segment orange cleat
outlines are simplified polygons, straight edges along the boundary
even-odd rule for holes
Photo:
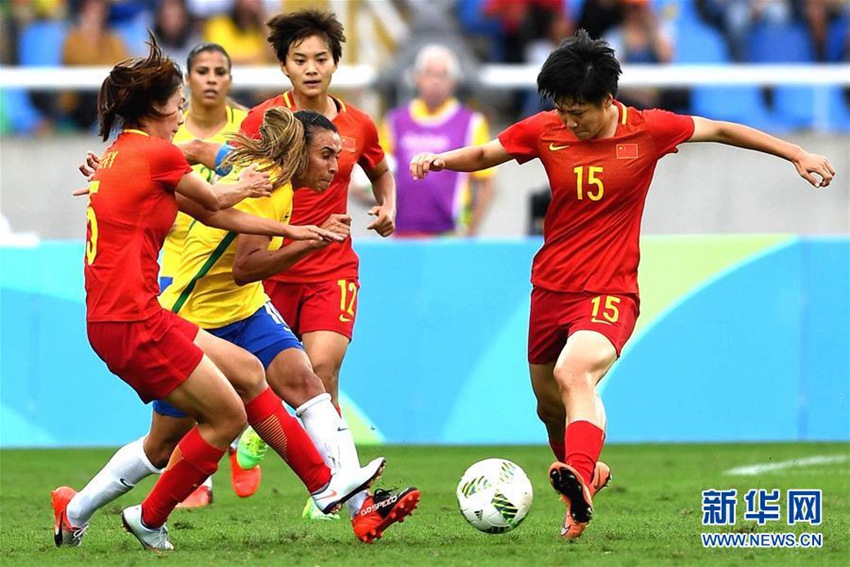
[[[51,502],[54,513],[54,542],[57,547],[64,545],[75,547],[80,545],[83,537],[87,529],[87,525],[79,528],[72,526],[67,519],[66,510],[69,502],[76,494],[75,490],[67,486],[61,486],[51,492]]]
[[[261,472],[261,467],[258,465],[250,469],[245,469],[240,466],[237,457],[237,451],[232,448],[228,450],[230,459],[231,469],[231,479],[234,492],[241,498],[246,498],[251,496],[256,493],[260,486],[262,477]]]
[[[205,485],[201,485],[175,507],[185,509],[203,507],[213,503],[213,498],[212,489]]]
[[[411,487],[395,493],[382,489],[378,489],[366,499],[358,513],[351,520],[356,537],[366,543],[371,543],[382,537],[383,533],[388,527],[397,522],[401,523],[415,510],[419,503],[421,495],[418,489]]]
[[[549,472],[550,484],[560,495],[567,508],[567,516],[561,531],[561,536],[569,541],[577,539],[581,536],[587,525],[592,518],[593,512],[592,494],[591,489],[585,482],[577,471],[573,467],[557,461],[550,466]]]
[[[592,497],[608,485],[612,477],[610,467],[603,462],[599,461],[594,469],[593,477],[589,488]],[[561,536],[566,539],[571,540],[576,538],[581,535],[582,528],[578,535],[573,536],[577,528],[572,528],[572,520],[568,507],[561,530]]]

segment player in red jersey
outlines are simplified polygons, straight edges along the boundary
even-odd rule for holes
[[[202,330],[158,305],[157,257],[179,208],[211,226],[238,232],[298,239],[341,241],[336,234],[313,226],[297,227],[251,215],[229,208],[246,197],[269,196],[272,186],[266,175],[248,168],[238,183],[215,189],[191,169],[180,151],[170,142],[183,120],[183,84],[179,66],[163,55],[151,35],[149,56],[116,64],[101,87],[98,100],[100,134],[105,142],[116,129],[119,136],[104,154],[90,184],[85,257],[85,278],[88,338],[93,349],[114,373],[130,385],[145,403],[160,398],[195,418],[198,424],[179,442],[165,471],[143,503],[123,510],[123,525],[148,549],[173,549],[164,524],[172,509],[218,468],[217,464],[232,439],[242,431],[246,421],[301,477],[320,507],[333,511],[377,477],[381,466],[352,475],[333,475],[298,422],[286,412],[265,381],[262,364],[249,353]],[[82,534],[67,522],[64,512],[57,515],[54,533],[57,544],[78,542]],[[53,491],[54,511],[58,500],[71,500],[68,491]],[[269,156],[275,163],[285,156]]]
[[[804,179],[815,187],[828,187],[835,173],[827,158],[743,125],[653,110],[640,111],[615,101],[621,67],[610,47],[581,30],[551,53],[538,75],[538,92],[555,103],[555,110],[539,113],[507,128],[497,139],[479,147],[467,147],[439,154],[419,154],[412,159],[409,170],[416,180],[438,170],[479,171],[514,159],[521,163],[540,158],[548,177],[553,199],[544,221],[544,244],[533,261],[528,353],[532,386],[537,400],[537,412],[546,427],[556,461],[550,468],[549,479],[568,507],[561,535],[570,541],[580,536],[592,516],[592,496],[607,483],[611,470],[598,460],[604,442],[606,418],[596,387],[615,362],[633,330],[639,309],[637,278],[640,223],[647,192],[658,160],[684,142],[717,142],[771,154],[790,161]]]
[[[274,16],[267,24],[270,29],[269,41],[293,89],[255,106],[242,123],[241,132],[250,137],[256,137],[266,109],[281,105],[292,110],[314,110],[331,120],[338,129],[342,143],[337,172],[329,189],[320,195],[296,190],[291,221],[297,223],[323,222],[332,215],[346,215],[348,188],[353,167],[358,163],[370,178],[377,203],[368,213],[376,217],[367,227],[386,237],[395,230],[395,182],[378,141],[377,128],[369,116],[338,98],[328,94],[329,86],[342,54],[343,27],[333,13],[307,10]],[[317,247],[309,243],[287,242],[276,257],[282,271],[265,280],[266,291],[274,305],[302,341],[315,372],[321,379],[335,406],[339,409],[339,372],[353,333],[359,288],[359,260],[349,241]],[[385,529],[406,516],[419,492],[408,487],[396,493],[381,490],[371,494],[364,492],[349,500],[347,507],[358,538],[369,543],[380,537]],[[343,418],[339,432],[342,467],[360,463],[350,431]],[[216,148],[195,148],[196,155],[206,155],[205,162],[212,162],[212,157],[221,154]],[[314,519],[326,518],[308,501],[303,516]]]

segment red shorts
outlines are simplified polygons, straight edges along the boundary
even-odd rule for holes
[[[298,337],[306,333],[317,331],[332,331],[352,339],[360,286],[358,279],[339,279],[319,282],[301,283],[290,283],[271,280],[264,281],[264,287],[273,304]]]
[[[175,314],[163,309],[147,320],[123,322],[89,322],[86,326],[91,347],[107,365],[110,371],[118,376],[133,388],[145,404],[157,399],[163,399],[188,378],[203,358],[203,351],[193,342],[198,332],[198,327]]]
[[[528,360],[530,364],[547,364],[556,361],[565,345],[569,335],[579,330],[592,330],[604,335],[615,346],[618,357],[633,331],[639,312],[639,298],[633,294],[600,294],[589,292],[578,293],[558,292],[535,287],[532,292],[528,344]]]

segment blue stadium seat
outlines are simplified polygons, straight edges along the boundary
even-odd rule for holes
[[[41,123],[42,117],[38,111],[32,104],[27,92],[21,89],[5,89],[0,92],[0,111],[3,115],[3,121],[8,127],[11,133],[29,133],[35,130],[37,126]]]
[[[750,32],[747,45],[748,60],[753,63],[803,63],[815,61],[812,42],[804,25],[796,23],[778,24],[766,24],[756,25]]]
[[[850,57],[850,53],[847,52],[850,33],[850,13],[845,12],[841,17],[832,22],[829,28],[826,45],[826,57],[828,62],[836,62],[847,61]]]
[[[743,123],[756,128],[777,132],[783,130],[783,125],[772,122],[763,100],[761,89],[757,86],[699,86],[692,89],[691,94],[691,110],[693,114],[713,119]]]
[[[815,128],[823,130],[842,132],[850,132],[850,115],[840,87],[825,87],[789,86],[777,86],[774,92],[774,100],[773,119],[793,129],[806,129]],[[825,104],[825,108],[818,108],[816,104]]]
[[[728,46],[720,33],[714,29],[697,21],[684,20],[678,23],[676,34],[677,38],[674,50],[674,63],[698,64],[712,64],[729,62]]]
[[[53,20],[35,20],[22,30],[18,45],[19,61],[22,66],[57,66],[61,64],[63,47],[68,28],[64,22]]]

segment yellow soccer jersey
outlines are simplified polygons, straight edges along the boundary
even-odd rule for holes
[[[173,278],[178,269],[180,254],[188,228],[193,219],[184,213],[178,212],[173,226],[164,243],[160,272],[160,278]],[[227,106],[227,123],[217,134],[204,140],[221,144],[227,142],[227,135],[238,132],[242,120],[247,116],[247,111],[231,106]],[[172,142],[176,144],[196,139],[195,135],[188,131],[185,123],[179,127]],[[199,174],[210,183],[214,182],[216,177],[215,172],[201,164],[193,166],[193,170]]]
[[[160,296],[160,304],[203,328],[214,329],[245,319],[258,310],[268,299],[260,280],[240,287],[235,283],[232,273],[235,257],[237,233],[208,227],[197,221],[192,221],[184,242],[178,270],[171,285]],[[234,207],[257,216],[288,223],[291,215],[293,191],[291,183],[274,190],[270,197],[245,199]],[[268,249],[279,249],[282,243],[282,238],[274,237]]]

